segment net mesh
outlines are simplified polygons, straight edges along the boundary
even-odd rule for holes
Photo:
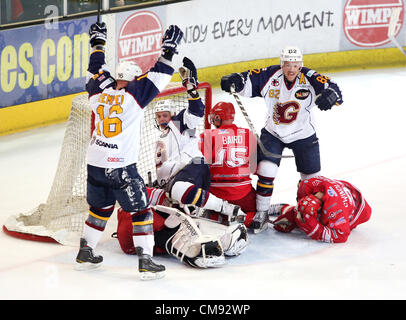
[[[87,177],[86,160],[86,154],[91,135],[91,118],[92,114],[89,105],[87,94],[74,97],[68,120],[57,169],[49,195],[46,203],[42,204],[30,211],[9,217],[4,226],[10,234],[24,238],[23,234],[39,236],[31,239],[43,241],[41,237],[50,238],[64,245],[78,245],[83,229],[84,222],[88,215],[88,205],[86,201],[86,181]],[[171,83],[164,91],[145,108],[139,159],[136,167],[146,183],[148,182],[148,171],[153,182],[156,178],[155,169],[155,143],[160,133],[156,126],[154,110],[157,101],[164,99],[172,99],[175,114],[188,106],[187,94],[179,83]],[[199,93],[206,108],[206,115],[211,106],[211,93],[210,88],[207,84],[203,89],[199,89]],[[203,121],[197,131],[202,132],[207,125]]]

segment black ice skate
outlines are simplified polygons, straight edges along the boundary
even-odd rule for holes
[[[85,270],[94,269],[100,266],[103,260],[103,257],[99,255],[94,255],[93,249],[87,245],[87,241],[83,238],[81,238],[80,241],[80,249],[76,258],[76,270]]]
[[[139,258],[139,264],[138,268],[140,273],[140,279],[143,280],[151,280],[163,278],[165,275],[165,266],[154,263],[151,256],[147,254],[143,254],[143,250],[141,247],[137,247],[136,250],[137,254]]]

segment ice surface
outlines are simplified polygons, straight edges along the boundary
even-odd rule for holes
[[[168,274],[164,279],[147,282],[138,281],[136,257],[124,255],[116,240],[109,237],[116,227],[116,217],[113,216],[96,251],[104,256],[105,262],[100,269],[87,272],[74,271],[74,261],[79,248],[17,239],[0,232],[0,299],[145,299],[150,300],[173,299],[204,299],[402,299],[406,299],[406,203],[406,132],[405,127],[406,111],[405,98],[406,69],[385,69],[329,74],[339,85],[343,93],[344,104],[327,112],[316,110],[318,134],[321,148],[322,172],[325,176],[350,181],[362,191],[373,210],[371,220],[355,229],[345,244],[327,244],[307,239],[303,233],[281,234],[270,229],[258,235],[249,234],[250,245],[241,256],[229,259],[226,267],[206,270],[199,270],[186,267],[173,258],[157,257],[157,261],[166,265]],[[0,137],[0,226],[10,214],[28,211],[46,200],[54,177],[65,128],[65,123]],[[273,203],[283,202],[294,203],[296,185],[299,178],[293,159],[283,159],[275,184]],[[265,118],[265,108],[263,100],[241,98],[259,133]],[[233,101],[233,97],[215,88],[213,102]],[[236,123],[246,127],[243,116],[238,111]]]

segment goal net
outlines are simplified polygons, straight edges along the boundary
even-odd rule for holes
[[[9,217],[2,228],[9,235],[24,239],[49,242],[56,242],[66,245],[78,245],[79,240],[82,235],[84,222],[88,215],[88,205],[86,201],[86,183],[87,177],[86,154],[93,126],[92,113],[90,109],[87,94],[83,94],[75,97],[72,102],[72,106],[68,120],[56,173],[46,202],[27,212],[14,215]],[[149,172],[153,182],[156,178],[155,167],[155,143],[160,133],[156,127],[154,110],[156,102],[163,99],[171,99],[176,113],[189,106],[186,90],[180,83],[170,83],[165,90],[161,93],[145,108],[139,159],[137,166],[138,171],[147,185]],[[209,128],[208,117],[212,101],[212,91],[209,83],[199,83],[198,91],[206,108],[205,117],[197,131],[202,133],[205,128]]]

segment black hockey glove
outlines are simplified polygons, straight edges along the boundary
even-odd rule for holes
[[[320,95],[316,98],[315,103],[318,107],[319,109],[324,111],[327,110],[331,109],[333,105],[335,105],[338,100],[338,94],[333,89],[329,88],[327,88],[322,91]]]
[[[162,42],[163,56],[166,59],[171,61],[173,56],[173,55],[178,53],[177,48],[183,36],[183,33],[179,27],[175,25],[171,25],[165,32]]]
[[[188,92],[191,90],[196,90],[199,84],[197,76],[197,72],[196,68],[194,64],[191,60],[184,56],[183,61],[183,65],[184,66],[179,69],[180,75],[182,79],[182,85],[186,88],[187,88]]]
[[[223,91],[230,92],[232,86],[234,85],[235,92],[239,92],[244,88],[245,80],[241,73],[232,73],[234,74],[223,76],[221,79],[221,88]]]
[[[103,22],[99,23],[101,24],[95,23],[91,25],[89,30],[90,42],[91,47],[93,47],[97,45],[105,45],[107,36],[107,31],[106,24]]]

